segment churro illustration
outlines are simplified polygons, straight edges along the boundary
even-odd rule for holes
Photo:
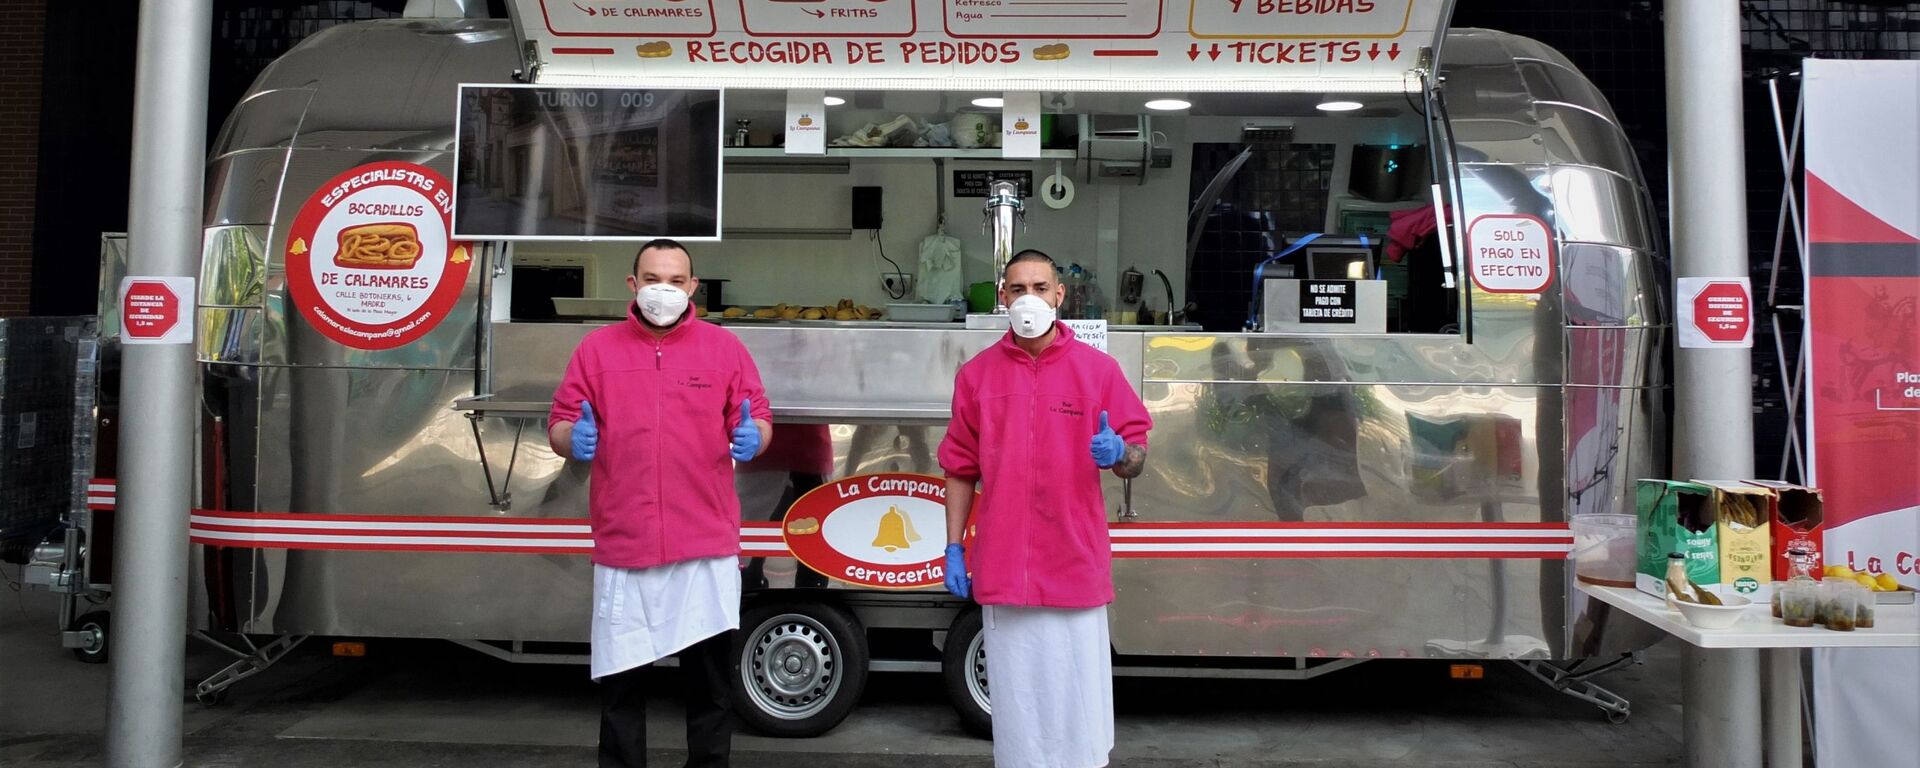
[[[360,225],[343,228],[339,233],[339,249],[333,261],[339,266],[365,268],[411,268],[421,255],[421,247],[417,232],[412,225],[401,223],[381,223]]]

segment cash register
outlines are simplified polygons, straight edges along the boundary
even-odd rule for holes
[[[1379,272],[1381,240],[1361,236],[1317,236],[1297,239],[1293,246],[1260,269],[1258,312],[1253,329],[1269,333],[1385,333],[1387,329],[1387,287]]]

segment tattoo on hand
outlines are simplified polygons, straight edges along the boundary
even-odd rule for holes
[[[1144,470],[1147,451],[1145,446],[1131,444],[1126,446],[1124,454],[1120,462],[1111,469],[1116,475],[1122,478],[1133,478],[1139,476]]]

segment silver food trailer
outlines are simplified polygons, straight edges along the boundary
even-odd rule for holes
[[[314,34],[263,73],[222,129],[210,161],[197,334],[204,396],[191,617],[206,638],[241,636],[240,663],[200,687],[211,698],[306,636],[443,638],[512,661],[578,660],[591,610],[586,466],[556,457],[543,435],[551,393],[581,336],[622,311],[635,242],[568,236],[453,240],[449,186],[483,190],[458,202],[560,219],[639,188],[722,202],[683,221],[627,222],[634,230],[717,227],[717,241],[691,243],[708,313],[753,350],[779,425],[828,425],[833,479],[933,475],[957,365],[999,337],[990,320],[902,321],[878,314],[910,268],[884,267],[937,229],[954,237],[967,283],[993,280],[995,250],[1035,246],[1090,269],[1106,342],[1155,418],[1148,470],[1128,488],[1108,478],[1118,596],[1111,612],[1116,674],[1305,677],[1372,659],[1512,660],[1622,719],[1629,705],[1587,678],[1656,638],[1573,590],[1580,523],[1631,511],[1630,480],[1663,471],[1667,447],[1664,268],[1644,177],[1606,100],[1564,57],[1538,42],[1494,31],[1445,28],[1446,2],[1321,3],[1329,14],[1272,20],[1280,3],[1126,2],[1122,19],[1081,20],[1093,33],[1032,39],[934,0],[847,4],[835,37],[777,3],[686,4],[704,12],[587,19],[570,5],[520,0],[513,19],[413,19],[345,25]],[[847,715],[869,671],[943,671],[964,721],[984,728],[988,702],[975,608],[935,587],[888,589],[799,560],[784,508],[747,507],[744,556],[758,578],[746,596],[737,687],[748,720],[772,734],[817,735]],[[460,92],[463,84],[511,84],[668,94],[669,89],[725,89],[719,130],[698,136],[667,121],[581,165]],[[725,169],[712,190],[661,173],[681,142],[714,142]],[[1039,145],[961,133],[1011,114],[1032,92],[1047,118]],[[1021,221],[988,229],[981,183],[1027,181]],[[1196,288],[1228,261],[1259,266],[1257,287],[1231,302]],[[830,147],[795,152],[794,104],[818,105]],[[881,187],[885,222],[850,227],[857,187]],[[513,159],[484,171],[454,166],[467,140]],[[514,196],[571,161],[597,179]],[[329,218],[348,208],[418,222],[398,231]],[[1178,99],[1169,110],[1142,109],[1143,97]],[[463,104],[480,127],[457,131]],[[1394,224],[1430,236],[1402,243]]]

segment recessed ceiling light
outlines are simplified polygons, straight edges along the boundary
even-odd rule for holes
[[[1146,102],[1144,106],[1149,109],[1164,111],[1175,111],[1189,109],[1191,106],[1190,102],[1178,99],[1157,99]]]
[[[838,106],[843,105],[847,102],[844,98],[835,96],[826,96],[823,103],[827,106]]]
[[[976,107],[989,108],[1000,108],[1004,107],[1004,99],[1000,97],[984,97],[974,99],[970,102]]]
[[[1340,100],[1334,100],[1321,103],[1316,106],[1320,110],[1330,112],[1345,112],[1358,110],[1364,107],[1362,103],[1354,101]]]

